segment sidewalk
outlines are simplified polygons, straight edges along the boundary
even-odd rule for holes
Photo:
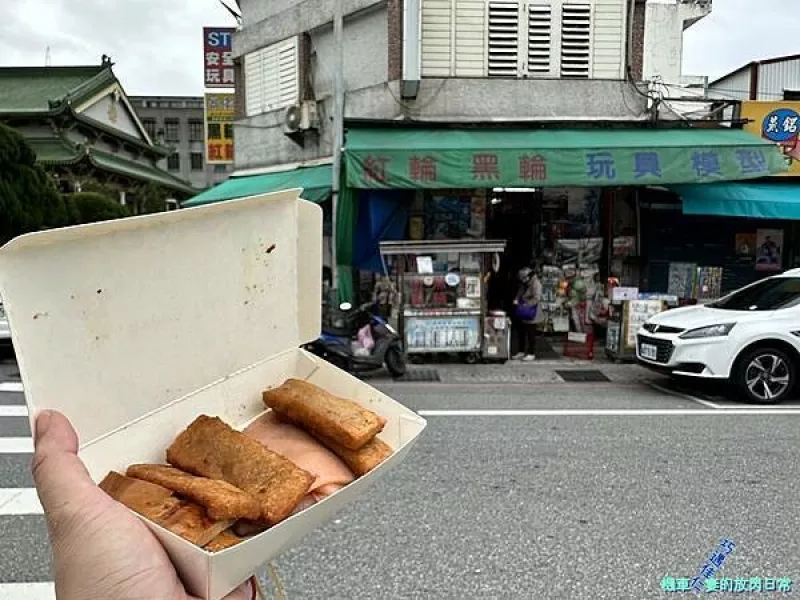
[[[470,365],[457,362],[432,362],[424,364],[409,364],[407,377],[399,381],[408,382],[438,382],[454,384],[507,383],[518,384],[529,384],[564,383],[566,378],[558,373],[582,371],[576,375],[587,377],[584,381],[589,387],[594,383],[606,383],[602,376],[614,383],[634,383],[658,379],[658,375],[633,363],[614,363],[607,358],[604,348],[598,343],[593,360],[586,360],[563,357],[563,348],[553,342],[553,351],[562,358],[542,358],[531,362],[509,361],[504,364],[495,363]],[[366,377],[371,380],[389,380],[390,376],[384,372]],[[602,374],[597,379],[598,371]]]

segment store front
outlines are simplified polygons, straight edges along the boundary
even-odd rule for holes
[[[487,290],[487,309],[509,311],[516,286],[516,271],[522,266],[540,266],[544,292],[542,327],[553,332],[580,331],[585,323],[586,300],[612,275],[618,283],[638,280],[642,274],[638,191],[648,185],[692,184],[754,178],[782,171],[786,167],[778,149],[750,133],[729,129],[478,129],[446,129],[349,126],[344,155],[346,189],[339,206],[339,257],[343,267],[356,266],[354,249],[360,246],[359,255],[378,254],[379,237],[364,242],[364,228],[357,225],[366,193],[391,190],[407,209],[406,239],[501,240],[507,242],[501,266]],[[344,297],[354,293],[345,280],[340,284]]]
[[[789,182],[760,181],[701,185],[673,186],[668,190],[646,190],[641,197],[643,254],[647,259],[642,281],[650,289],[676,294],[680,297],[698,301],[708,301],[762,278],[800,265],[798,226],[800,222],[800,185]]]

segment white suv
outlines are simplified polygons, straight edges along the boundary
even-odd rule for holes
[[[640,364],[657,371],[679,376],[732,381],[749,402],[764,404],[779,403],[791,394],[796,386],[800,369],[800,268],[759,281],[734,292],[713,303],[670,310],[655,315],[637,333],[637,359]]]

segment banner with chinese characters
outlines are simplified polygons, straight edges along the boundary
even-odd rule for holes
[[[204,47],[204,84],[206,88],[233,88],[235,83],[235,74],[232,47],[232,38],[236,28],[226,27],[203,27]]]
[[[235,117],[235,102],[233,93],[205,93],[205,100],[206,159],[207,164],[228,164],[233,162],[234,154],[233,125]]]
[[[785,171],[787,166],[777,147],[741,130],[721,129],[625,130],[503,130],[352,129],[348,132],[344,156],[348,185],[357,188],[409,188],[584,187],[694,183],[751,179]]]
[[[776,144],[783,153],[789,166],[789,170],[778,175],[800,177],[800,147],[798,143],[798,135],[800,131],[800,102],[785,101],[781,102],[747,101],[742,103],[741,112],[741,118],[750,120],[744,129]]]

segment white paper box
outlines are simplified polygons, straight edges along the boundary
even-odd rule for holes
[[[81,438],[81,456],[96,482],[112,470],[123,472],[132,463],[165,462],[165,451],[174,438],[200,414],[214,415],[241,429],[264,411],[260,393],[267,387],[279,385],[289,376],[306,379],[338,395],[352,399],[389,419],[381,436],[396,452],[376,469],[321,502],[248,541],[218,553],[209,553],[152,523],[148,523],[167,550],[191,593],[207,600],[218,600],[252,575],[261,566],[327,520],[402,460],[426,424],[423,418],[373,388],[298,348],[320,334],[322,214],[318,206],[299,199],[300,189],[272,194],[179,211],[25,235],[0,248],[0,288],[10,324],[29,410],[51,407],[68,415]]]

